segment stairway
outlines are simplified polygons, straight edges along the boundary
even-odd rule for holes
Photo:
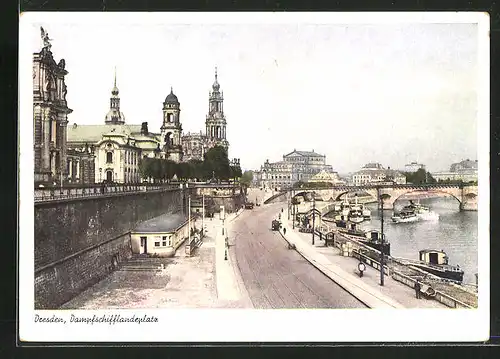
[[[165,267],[172,262],[172,259],[167,258],[153,257],[146,254],[134,254],[131,258],[121,264],[117,270],[120,271],[150,272],[157,272],[161,271],[161,267],[162,263]]]

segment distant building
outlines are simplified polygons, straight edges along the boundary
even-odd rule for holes
[[[466,171],[464,172],[471,171],[477,171],[478,167],[478,161],[476,160],[474,161],[467,159],[457,163],[455,163],[450,166],[450,172],[457,172]]]
[[[179,163],[182,158],[182,146],[180,142],[180,134],[182,130],[179,118],[180,109],[178,100],[171,89],[163,104],[163,124],[160,129],[162,133],[153,133],[149,131],[147,121],[140,124],[126,124],[125,116],[120,109],[120,102],[119,91],[116,84],[116,72],[111,93],[109,110],[105,117],[103,125],[80,125],[75,123],[67,128],[68,147],[74,152],[81,151],[88,147],[92,148],[95,155],[94,168],[88,170],[93,173],[95,183],[104,181],[122,183],[136,183],[142,181],[139,166],[141,158],[167,158]],[[78,177],[74,181],[78,182]]]
[[[394,170],[389,169],[391,168],[385,169],[380,163],[368,163],[359,171],[355,172],[352,176],[352,184],[355,185],[373,184],[390,181],[396,184],[406,184],[406,178],[401,172]]]
[[[183,136],[182,140],[184,151],[184,160],[187,161],[193,159],[203,160],[205,152],[217,145],[221,146],[228,151],[229,143],[227,140],[226,133],[227,121],[224,113],[223,102],[224,100],[222,91],[220,91],[220,85],[218,82],[217,67],[215,73],[215,80],[212,86],[212,90],[209,94],[209,108],[205,123],[205,134],[202,134],[202,130],[198,133],[188,133]]]
[[[323,170],[318,173],[310,178],[308,182],[313,183],[328,183],[333,185],[346,184],[345,180],[341,180],[337,172],[328,172],[324,170]]]
[[[284,155],[282,161],[270,163],[267,159],[258,172],[260,180],[258,185],[262,187],[271,188],[288,188],[293,186],[293,184],[299,181],[305,182],[309,181],[312,177],[322,171],[329,173],[333,172],[332,166],[326,164],[326,156],[317,153],[313,151],[299,151],[295,150]]]
[[[478,180],[478,164],[477,160],[473,161],[467,159],[457,163],[452,164],[449,171],[434,172],[432,175],[437,181],[452,181],[475,182]]]
[[[416,172],[420,169],[424,169],[425,171],[425,165],[417,163],[418,162],[411,162],[410,164],[406,164],[405,167],[405,172]]]

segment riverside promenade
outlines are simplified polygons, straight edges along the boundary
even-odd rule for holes
[[[185,246],[187,241],[180,246],[172,258],[153,258],[143,261],[137,262],[132,259],[124,263],[118,270],[63,305],[60,309],[102,309],[209,308],[249,308],[253,307],[235,265],[233,247],[229,247],[227,261],[225,257],[225,236],[222,236],[222,222],[216,214],[216,218],[205,218],[206,234],[200,246],[196,248],[191,256],[187,255]],[[226,215],[226,232],[241,212]],[[201,218],[192,223],[198,228],[202,227]]]
[[[434,300],[417,299],[414,290],[394,280],[389,276],[384,276],[384,286],[380,286],[380,272],[367,265],[363,277],[359,277],[357,267],[358,261],[351,257],[342,256],[339,249],[335,247],[326,247],[324,241],[315,236],[315,244],[312,246],[312,233],[299,233],[297,228],[292,230],[292,221],[288,219],[288,212],[286,207],[280,232],[285,240],[291,244],[295,245],[297,251],[313,265],[364,303],[372,308],[429,308],[442,309],[448,307]],[[286,227],[286,236],[282,233]]]

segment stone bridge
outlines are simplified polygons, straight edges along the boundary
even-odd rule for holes
[[[323,189],[299,189],[289,190],[282,193],[283,198],[289,198],[290,196],[296,196],[307,195],[308,193],[313,194],[316,199],[324,201],[336,201],[340,200],[341,196],[347,193],[353,193],[362,191],[372,196],[375,199],[383,197],[384,208],[393,210],[395,202],[399,199],[404,199],[404,196],[419,195],[425,195],[431,197],[451,196],[458,201],[460,210],[477,210],[478,185],[459,185],[450,184],[416,185],[406,184],[402,185],[392,185],[376,186],[372,185],[358,186],[339,186]]]

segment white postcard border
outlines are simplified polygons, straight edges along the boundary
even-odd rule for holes
[[[484,13],[238,13],[44,13],[21,13],[20,21],[19,62],[20,93],[19,120],[19,209],[19,334],[22,341],[54,342],[102,342],[181,342],[284,341],[337,342],[384,341],[394,342],[441,341],[480,341],[489,339],[490,316],[489,311],[489,240],[489,140],[490,136],[489,121],[489,15]],[[32,79],[29,70],[32,66],[32,55],[36,50],[31,43],[33,24],[46,23],[84,23],[89,25],[110,21],[122,23],[151,23],[158,22],[176,24],[196,23],[215,24],[244,23],[369,23],[373,24],[410,22],[431,23],[478,23],[479,68],[478,139],[479,186],[478,207],[478,241],[479,308],[471,310],[434,309],[380,310],[281,310],[197,309],[81,311],[74,310],[34,311],[34,192],[33,187],[34,171],[33,160]],[[96,316],[119,314],[123,317],[156,316],[159,323],[93,324],[69,323],[72,314],[76,316]],[[68,324],[34,323],[35,313],[47,316],[55,315],[65,319]]]

